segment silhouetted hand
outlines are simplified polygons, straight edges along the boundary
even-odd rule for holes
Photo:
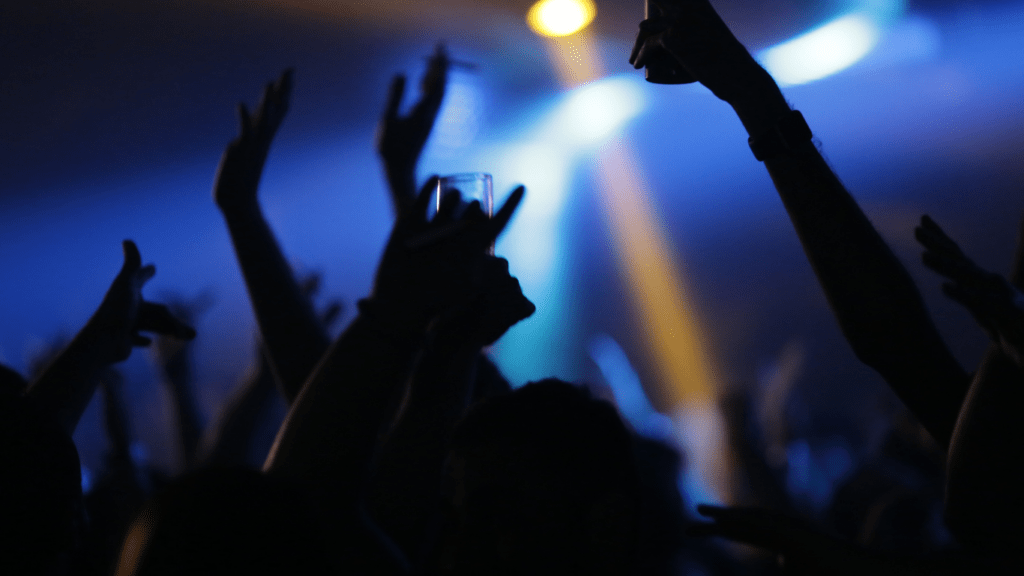
[[[520,185],[493,218],[487,218],[477,201],[472,202],[460,215],[456,216],[461,200],[458,193],[449,193],[443,198],[438,212],[432,220],[427,220],[427,207],[438,180],[435,176],[424,185],[413,207],[401,216],[396,223],[378,269],[372,299],[380,310],[386,309],[403,323],[422,326],[447,309],[469,301],[481,292],[479,286],[486,276],[489,247],[507,224],[524,195],[525,189]]]
[[[227,147],[222,157],[215,180],[214,197],[216,203],[223,211],[255,205],[258,185],[271,143],[287,112],[292,86],[293,69],[286,69],[275,82],[266,85],[254,113],[250,114],[245,105],[239,102],[238,109],[240,133]]]
[[[153,264],[142,266],[140,254],[134,242],[125,239],[123,246],[125,260],[122,268],[112,284],[100,306],[82,330],[82,334],[91,344],[94,353],[103,364],[111,364],[127,359],[133,346],[149,346],[151,339],[140,334],[144,331],[173,336],[182,339],[193,339],[196,331],[174,317],[166,306],[145,301],[141,293],[143,285],[155,275],[156,270]]]
[[[439,44],[429,62],[427,71],[420,85],[420,99],[406,116],[399,116],[399,110],[405,90],[406,78],[398,74],[392,81],[384,114],[379,125],[377,147],[383,160],[397,214],[401,214],[410,208],[415,200],[415,168],[432,129],[445,94],[449,64],[448,56],[443,44]]]
[[[534,304],[524,296],[518,280],[509,274],[508,262],[503,258],[487,257],[484,262],[477,293],[466,302],[453,308],[439,319],[439,329],[477,347],[490,345],[503,335],[507,330],[520,321],[532,315],[536,308]]]
[[[651,0],[660,10],[662,15],[642,21],[629,61],[636,69],[643,68],[653,48],[664,48],[694,78],[706,86],[719,98],[732,104],[747,92],[752,82],[773,82],[770,77],[757,63],[724,23],[708,0]]]
[[[123,243],[124,264],[95,313],[64,350],[53,359],[35,378],[27,393],[51,414],[67,434],[73,434],[77,424],[91,399],[101,375],[110,365],[127,359],[133,346],[148,346],[152,341],[139,333],[144,331],[187,339],[195,338],[195,331],[174,317],[165,306],[144,301],[141,293],[142,287],[156,273],[153,265],[142,266],[140,254],[134,242],[126,239]]]
[[[966,256],[955,242],[926,214],[915,231],[915,237],[925,248],[922,258],[925,266],[952,281],[942,284],[944,293],[967,309],[995,343],[1020,366],[1024,367],[1024,297],[1002,276],[982,269]]]
[[[850,545],[823,533],[792,517],[775,511],[753,508],[735,508],[701,505],[697,509],[700,514],[709,518],[713,522],[697,524],[687,530],[692,537],[716,536],[777,552],[786,574],[801,575],[862,576],[868,574],[879,574],[884,566],[881,560],[873,558]]]
[[[191,298],[186,298],[179,294],[164,294],[161,299],[165,301],[167,309],[177,318],[190,325],[194,325],[202,315],[207,312],[214,302],[213,294],[209,291],[204,291]],[[155,340],[152,350],[156,361],[169,375],[176,372],[177,368],[171,365],[180,362],[187,362],[186,342],[171,335],[160,335]]]

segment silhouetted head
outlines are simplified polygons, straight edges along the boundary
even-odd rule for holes
[[[585,389],[555,380],[545,380],[484,401],[473,408],[456,430],[449,459],[449,518],[434,562],[439,572],[451,574],[618,574],[627,572],[634,558],[636,527],[636,479],[630,436],[611,404],[591,397]]]
[[[19,396],[24,393],[27,388],[27,381],[19,373],[4,365],[0,364],[0,396]]]
[[[123,544],[116,574],[120,576],[144,576],[193,574],[204,575],[261,575],[322,574],[330,571],[322,524],[313,503],[299,486],[266,476],[257,471],[238,469],[208,469],[192,473],[174,482],[147,504],[130,528]]]
[[[14,396],[0,396],[0,574],[43,574],[60,573],[59,566],[65,566],[79,543],[84,520],[81,487],[81,470],[77,451],[70,437],[42,410],[29,398]]]

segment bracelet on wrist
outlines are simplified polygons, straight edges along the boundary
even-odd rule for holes
[[[748,143],[757,161],[764,161],[776,157],[783,152],[791,150],[804,143],[812,140],[813,135],[800,111],[792,110],[787,113],[770,129],[758,135],[748,138]]]

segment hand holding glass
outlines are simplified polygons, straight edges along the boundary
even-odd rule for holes
[[[439,178],[438,183],[431,202],[428,217],[432,219],[439,209],[442,197],[449,191],[459,192],[462,200],[459,213],[474,200],[480,202],[480,208],[489,218],[493,216],[494,207],[492,181],[491,175],[484,173],[462,173]],[[490,248],[490,254],[494,254],[494,244]]]

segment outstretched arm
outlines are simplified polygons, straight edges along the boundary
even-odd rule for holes
[[[243,104],[239,104],[240,134],[226,148],[217,173],[214,189],[214,198],[225,219],[274,373],[281,384],[288,402],[294,401],[302,386],[329,345],[329,338],[317,320],[311,304],[302,291],[261,211],[257,198],[257,190],[272,140],[286,114],[292,85],[292,71],[287,69],[276,82],[267,85],[254,113],[250,114]]]
[[[969,380],[939,336],[912,279],[819,153],[801,116],[791,110],[773,79],[735,38],[707,0],[675,2],[652,0],[661,7],[664,16],[644,22],[630,61],[639,68],[653,47],[665,48],[692,76],[733,107],[751,137],[751,146],[765,164],[843,332],[858,358],[879,372],[935,439],[947,447]]]
[[[377,147],[383,163],[396,215],[404,213],[411,208],[416,196],[416,169],[420,156],[432,130],[445,94],[448,70],[450,63],[443,44],[439,44],[429,62],[427,71],[420,85],[420,99],[405,117],[398,115],[405,89],[406,79],[403,75],[397,75],[392,81],[384,114],[379,125]]]
[[[153,348],[153,359],[171,396],[177,431],[184,469],[191,469],[195,463],[204,424],[196,395],[192,364],[193,344],[166,337],[158,337]],[[169,309],[178,317],[194,325],[200,316],[212,304],[212,296],[207,293],[202,293],[189,302],[179,296],[168,300]]]
[[[372,297],[361,302],[359,316],[334,343],[307,383],[284,423],[264,468],[268,473],[302,477],[319,489],[332,512],[346,519],[361,508],[360,501],[382,426],[391,420],[394,401],[408,379],[429,324],[441,313],[472,295],[487,257],[487,248],[507,222],[524,194],[520,187],[494,218],[488,220],[475,202],[457,219],[454,214],[460,201],[456,194],[446,196],[434,220],[426,220],[426,207],[437,181],[434,177],[422,189],[412,209],[398,218],[379,267]]]
[[[133,346],[148,346],[152,341],[138,332],[145,331],[170,335],[182,339],[194,339],[195,331],[175,318],[165,306],[142,300],[141,287],[156,273],[153,265],[142,266],[140,254],[134,242],[127,240],[123,243],[124,265],[112,284],[99,308],[76,336],[31,385],[26,393],[52,413],[66,433],[72,434],[95,391],[101,374],[110,365],[127,359]]]
[[[522,293],[518,280],[509,275],[508,262],[501,258],[488,258],[485,263],[480,291],[473,299],[438,318],[431,330],[411,378],[404,406],[382,447],[370,489],[371,514],[382,528],[409,557],[415,559],[419,554],[438,511],[440,483],[451,434],[472,399],[480,394],[475,388],[478,364],[483,364],[481,349],[494,342],[513,325],[533,313],[536,308]]]
[[[951,280],[942,286],[949,297],[966,307],[993,340],[981,363],[960,412],[947,460],[945,515],[950,530],[965,547],[976,550],[997,552],[1016,545],[1020,535],[1020,518],[1024,513],[1019,492],[1024,479],[1018,457],[1024,444],[1024,427],[1020,423],[1019,408],[1024,402],[1024,370],[1022,366],[1024,338],[1024,313],[1018,288],[1024,286],[1019,258],[1024,246],[1024,233],[1018,239],[1018,259],[1015,263],[1012,284],[1001,276],[981,269],[971,261],[937,224],[925,215],[915,234],[926,250],[922,256],[927,267]]]
[[[1003,354],[1012,359],[1020,367],[1024,367],[1024,296],[1007,280],[1000,275],[982,269],[966,256],[955,242],[926,214],[915,231],[915,236],[924,247],[923,260],[926,266],[950,280],[942,286],[946,295],[966,308]]]
[[[258,431],[266,424],[276,395],[274,379],[264,347],[257,334],[256,343],[256,364],[244,381],[233,393],[220,410],[216,421],[207,430],[200,445],[199,466],[236,466],[261,467],[267,453],[260,455],[257,462],[253,461]],[[342,310],[341,302],[332,302],[321,315],[320,320],[327,330],[340,317]],[[319,275],[313,275],[302,282],[303,293],[312,298],[319,286]]]

